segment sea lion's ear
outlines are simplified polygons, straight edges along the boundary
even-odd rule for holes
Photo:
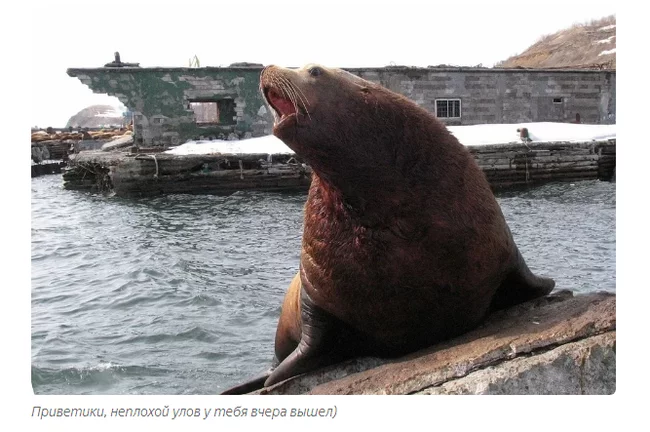
[[[376,106],[377,102],[372,94],[372,93],[371,89],[367,86],[363,85],[357,85],[358,89],[360,92],[363,98],[363,100],[365,104],[369,104],[374,102]]]
[[[370,93],[370,89],[365,85],[359,84],[355,82],[356,83],[353,83],[361,92],[365,94],[369,94]]]

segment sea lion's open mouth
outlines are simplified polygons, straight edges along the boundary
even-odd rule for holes
[[[272,88],[268,87],[264,89],[264,94],[272,109],[275,119],[275,124],[278,125],[288,118],[296,115],[296,107],[292,101],[284,97]]]

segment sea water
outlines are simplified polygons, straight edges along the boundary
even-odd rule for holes
[[[239,192],[228,196],[198,195],[171,195],[152,198],[128,199],[63,189],[60,174],[32,178],[32,243],[31,247],[32,317],[32,383],[35,394],[215,394],[267,368],[272,360],[275,329],[285,289],[298,269],[305,193]],[[522,191],[496,194],[517,243],[530,268],[537,274],[554,277],[557,289],[571,289],[577,293],[601,290],[615,291],[615,182],[588,181],[573,183],[554,183]]]

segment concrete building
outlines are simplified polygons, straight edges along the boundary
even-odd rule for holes
[[[514,69],[391,66],[382,68],[345,68],[350,72],[407,96],[449,125],[465,125],[491,123],[550,122],[572,122],[578,120],[583,123],[599,124],[616,123],[616,74],[614,70]],[[136,144],[142,146],[177,145],[191,139],[239,139],[270,134],[274,119],[258,90],[261,65],[235,65],[227,67],[181,68],[142,68],[136,67],[70,68],[67,75],[78,78],[95,92],[116,96],[133,114]]]

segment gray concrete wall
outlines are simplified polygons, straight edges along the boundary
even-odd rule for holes
[[[449,125],[465,125],[489,123],[550,122],[572,122],[580,113],[581,123],[608,124],[615,123],[616,114],[615,95],[615,71],[487,69],[371,68],[346,69],[365,79],[378,83],[411,99],[429,111],[435,113],[435,99],[460,99],[462,112],[459,119],[440,119]]]
[[[441,118],[447,125],[467,125],[489,123],[510,123],[547,121],[572,122],[579,113],[582,123],[594,124],[615,123],[616,118],[615,89],[615,71],[567,70],[524,70],[516,69],[387,67],[383,68],[345,68],[351,72],[406,96],[432,113],[436,113],[436,99],[461,99],[461,118]],[[136,144],[143,145],[176,145],[191,139],[238,139],[271,134],[273,118],[258,90],[261,66],[225,68],[118,68],[68,69],[68,75],[77,77],[94,91],[116,96],[133,112]],[[225,97],[234,101],[234,115],[231,123],[205,125],[197,124],[187,103],[194,100],[218,100]]]
[[[211,68],[121,68],[69,69],[68,74],[77,78],[95,92],[116,96],[133,114],[135,144],[142,146],[166,146],[177,145],[192,139],[237,139],[271,134],[273,120],[258,89],[261,67]],[[200,124],[195,121],[194,111],[188,106],[192,102],[216,102],[226,99],[234,101],[234,111],[231,118],[225,119],[220,123]]]

